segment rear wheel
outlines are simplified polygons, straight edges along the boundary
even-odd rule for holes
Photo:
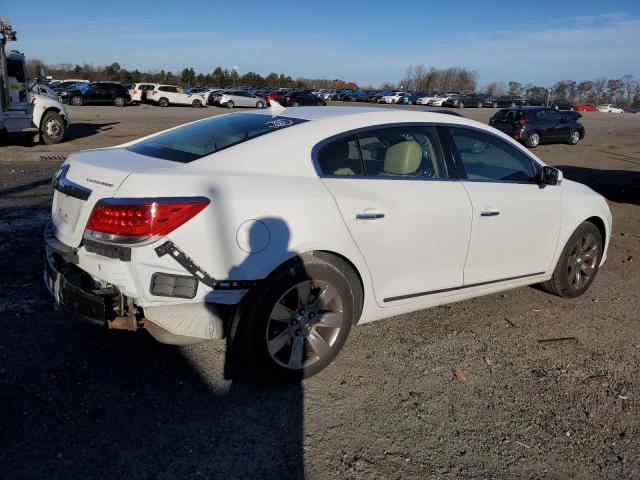
[[[84,100],[82,96],[78,95],[74,95],[76,96],[71,97],[70,102],[71,105],[76,106],[81,106],[84,104]]]
[[[497,102],[493,102],[492,107],[494,108],[498,108],[498,104]]]
[[[246,303],[248,309],[242,316],[233,352],[237,361],[246,362],[251,374],[269,382],[298,381],[318,373],[332,362],[346,341],[354,318],[354,306],[355,300],[353,279],[334,265],[318,258],[302,255],[267,281]]]
[[[114,98],[114,105],[118,107],[123,107],[126,105],[126,101],[124,97],[120,96]]]
[[[483,106],[482,102],[478,102],[477,104],[477,108],[482,108]]]
[[[572,130],[569,135],[568,144],[573,145],[575,145],[579,142],[580,138],[580,132],[577,130]]]
[[[317,106],[324,106],[327,104],[323,101],[319,101],[318,103],[317,101]]]
[[[576,297],[581,295],[589,288],[597,273],[603,249],[603,241],[599,229],[592,223],[584,221],[576,230],[569,239],[559,259],[551,279],[541,284],[542,288],[548,292],[563,297]]]
[[[167,107],[169,106],[169,102],[167,98],[161,98],[158,102],[159,106],[162,107]]]
[[[530,134],[530,135],[528,139],[526,140],[525,145],[529,148],[535,148],[539,145],[541,137],[540,136],[539,132],[535,131]]]
[[[258,101],[256,104],[256,108],[260,109],[264,108],[264,103],[262,101]]]
[[[42,120],[40,129],[42,140],[45,144],[57,144],[62,140],[65,130],[65,124],[62,116],[55,112],[51,111],[45,114]]]

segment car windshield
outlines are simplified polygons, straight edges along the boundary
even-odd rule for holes
[[[280,116],[244,113],[238,113],[214,117],[186,125],[129,146],[127,150],[147,156],[184,163],[188,163],[203,157],[263,135],[308,121],[303,119]]]

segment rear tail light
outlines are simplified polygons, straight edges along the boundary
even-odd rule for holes
[[[99,201],[94,207],[87,224],[84,234],[85,238],[100,241],[119,244],[131,244],[148,243],[168,234],[188,221],[201,211],[210,203],[209,199],[202,197],[192,198],[162,198],[140,199],[107,199]]]
[[[525,119],[520,119],[518,123],[520,124],[518,125],[524,126],[528,124],[529,122],[529,120]]]

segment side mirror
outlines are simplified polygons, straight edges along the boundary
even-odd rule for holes
[[[37,84],[38,83],[43,83],[45,80],[45,76],[44,69],[42,66],[38,66],[36,69]]]
[[[550,185],[557,185],[561,183],[563,179],[563,173],[558,169],[553,167],[545,166],[544,165],[542,173],[542,177],[541,179],[543,184]]]

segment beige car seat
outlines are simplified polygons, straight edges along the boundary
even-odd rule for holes
[[[413,175],[420,166],[422,159],[422,150],[418,142],[411,140],[407,140],[396,144],[388,148],[385,155],[383,171],[379,175],[385,175],[404,176]]]

